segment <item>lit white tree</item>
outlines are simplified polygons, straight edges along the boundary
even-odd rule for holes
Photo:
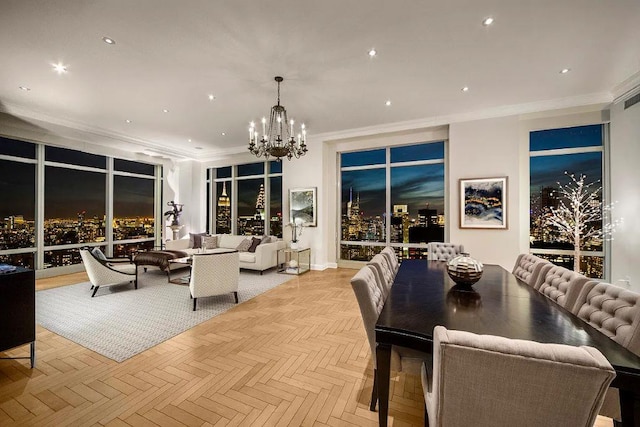
[[[568,184],[563,185],[558,182],[559,190],[559,204],[557,208],[551,207],[551,213],[547,220],[547,224],[556,228],[562,237],[568,241],[572,241],[574,246],[574,271],[580,272],[580,250],[589,243],[595,243],[611,236],[620,221],[612,221],[610,217],[613,204],[606,205],[602,203],[600,196],[602,188],[597,181],[585,184],[586,175],[581,175],[577,178],[572,174],[565,173],[570,179]]]

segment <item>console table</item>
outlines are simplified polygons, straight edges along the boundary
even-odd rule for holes
[[[0,351],[8,350],[26,344],[30,344],[30,357],[4,357],[1,359],[30,359],[32,369],[35,365],[35,274],[34,270],[18,267],[14,271],[0,274]]]

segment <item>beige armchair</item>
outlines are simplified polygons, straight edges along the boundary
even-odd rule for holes
[[[194,254],[192,260],[192,267],[189,285],[190,293],[193,300],[193,311],[195,311],[198,298],[221,295],[229,293],[233,293],[235,298],[235,303],[238,304],[239,260],[239,256],[238,252],[228,252],[226,253]]]
[[[94,297],[100,287],[109,286],[121,283],[130,282],[134,283],[134,288],[137,289],[137,269],[135,265],[131,263],[123,263],[121,262],[116,264],[104,261],[97,258],[87,249],[82,248],[80,253],[85,269],[92,285],[93,292],[91,296]]]
[[[425,424],[434,427],[486,427],[514,426],[523,427],[556,426],[591,427],[595,421],[608,387],[615,376],[615,372],[605,357],[596,349],[584,346],[578,347],[556,344],[549,344],[448,330],[440,325],[434,329],[433,357],[433,368],[423,365],[422,380],[426,406]]]

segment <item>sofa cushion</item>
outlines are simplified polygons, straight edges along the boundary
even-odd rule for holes
[[[202,232],[204,233],[189,233],[189,248],[195,248],[193,249],[201,248],[202,246],[202,237],[207,235],[207,233]]]
[[[251,244],[247,251],[253,253],[255,252],[258,245],[260,245],[262,240],[259,238],[252,237],[251,240]]]
[[[247,236],[232,235],[228,234],[220,234],[218,241],[218,246],[229,249],[235,249]]]
[[[202,247],[205,249],[214,249],[218,248],[218,236],[210,236],[206,235],[208,236],[202,236]]]
[[[91,252],[95,258],[104,261],[108,260],[107,259],[105,255],[100,248],[96,247],[91,250]]]
[[[248,252],[248,251],[251,246],[252,240],[247,238],[240,242],[236,248],[239,252]]]
[[[271,243],[272,241],[272,240],[271,236],[264,235],[261,239],[261,244],[264,243]]]
[[[239,252],[239,261],[243,263],[255,263],[256,261],[256,257],[255,253],[247,252]]]

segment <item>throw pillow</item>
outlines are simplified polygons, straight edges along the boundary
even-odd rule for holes
[[[92,248],[91,252],[95,258],[100,259],[98,260],[106,261],[107,259],[107,258],[100,248],[97,247],[93,249]]]
[[[202,236],[202,247],[205,249],[214,249],[218,248],[218,236]]]
[[[262,240],[262,239],[257,238],[253,237],[251,240],[251,244],[249,248],[248,247],[248,252],[254,253],[256,250],[257,246],[261,244]]]
[[[270,243],[272,241],[270,236],[265,235],[265,236],[262,237],[260,244],[265,243]]]
[[[202,246],[202,236],[204,236],[208,234],[206,233],[189,233],[189,247],[194,249],[201,248]]]
[[[244,239],[236,248],[237,251],[242,252],[247,252],[251,245],[252,241],[253,240],[246,238],[248,239]]]

